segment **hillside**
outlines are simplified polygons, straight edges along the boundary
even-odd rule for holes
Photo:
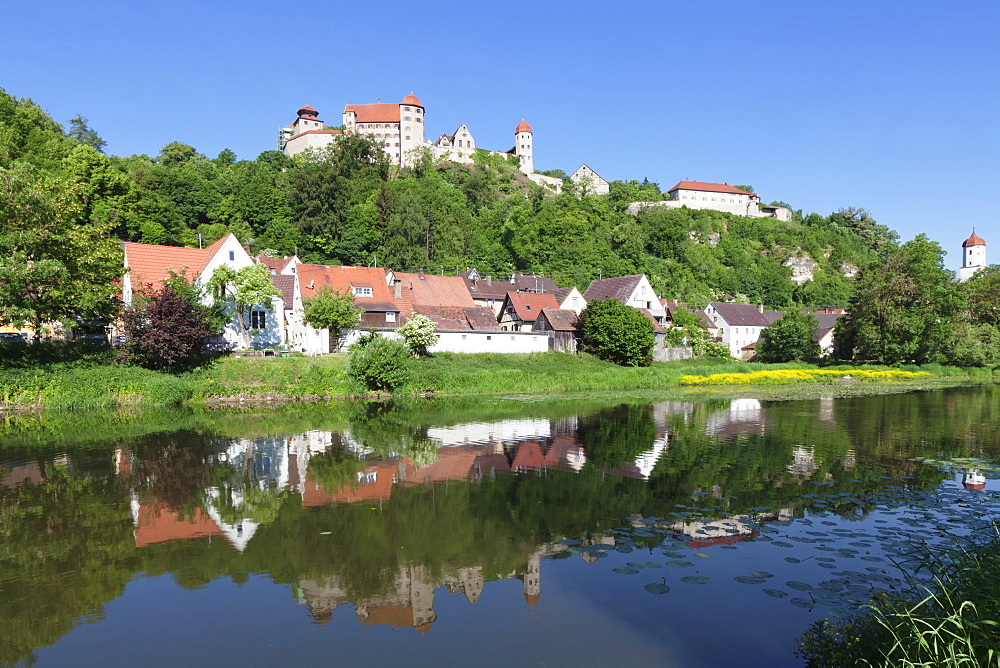
[[[30,100],[16,99],[0,90],[0,170],[18,169],[39,183],[60,179],[80,186],[81,219],[102,224],[118,239],[173,245],[208,244],[229,232],[249,241],[255,252],[265,248],[314,262],[387,266],[395,269],[455,273],[474,266],[483,275],[506,276],[515,271],[548,275],[561,285],[587,286],[592,278],[645,273],[662,296],[701,304],[724,293],[777,308],[796,304],[847,304],[853,287],[847,275],[870,261],[880,246],[896,236],[861,210],[849,209],[826,216],[797,213],[792,222],[736,216],[713,211],[651,209],[629,216],[628,203],[660,198],[658,184],[613,181],[609,196],[578,196],[571,184],[558,196],[529,182],[507,158],[482,153],[474,164],[434,163],[428,155],[410,170],[388,166],[380,149],[359,136],[346,136],[330,153],[291,159],[276,151],[265,151],[253,160],[240,160],[228,149],[211,159],[184,143],[168,143],[159,155],[105,156],[101,139],[84,118],[73,119],[67,132]],[[808,270],[814,279],[797,286],[790,261],[799,271]]]

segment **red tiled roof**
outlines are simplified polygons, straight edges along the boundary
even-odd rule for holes
[[[705,182],[687,181],[682,181],[666,192],[672,192],[679,189],[700,191],[724,193],[746,195],[751,194],[727,184],[721,184]]]
[[[260,263],[265,265],[275,273],[280,274],[287,266],[291,262],[295,259],[295,256],[290,256],[282,258],[275,258],[267,257],[262,254],[258,254],[255,259]]]
[[[540,444],[532,441],[524,441],[518,448],[512,465],[512,469],[521,471],[539,469],[545,467],[546,463]]]
[[[604,299],[614,299],[628,305],[628,300],[644,275],[635,275],[593,280],[588,287],[583,296],[588,303],[593,300]]]
[[[514,308],[520,320],[526,322],[534,322],[542,309],[549,308],[554,309],[558,309],[559,305],[554,296],[548,293],[514,292],[508,291],[506,298]]]
[[[446,330],[501,331],[497,321],[491,309],[477,306],[461,308],[426,306],[414,307],[414,312],[426,316],[437,324],[439,329]]]
[[[575,311],[549,308],[544,308],[539,315],[540,319],[543,315],[549,324],[552,331],[575,331],[576,327],[575,324],[578,316]]]
[[[985,246],[986,242],[973,231],[972,235],[962,244],[963,248],[971,246],[981,245]]]
[[[465,281],[461,276],[441,276],[429,274],[394,272],[395,278],[401,282],[401,288],[403,292],[408,292],[414,308],[418,311],[420,306],[437,306],[463,308],[476,306],[466,286]]]
[[[371,287],[372,296],[353,295],[355,305],[371,311],[397,310],[392,292],[386,283],[385,269],[370,267],[353,267],[303,264],[298,265],[296,269],[302,297],[306,298],[314,296],[323,285],[330,285],[333,289],[344,293],[353,294],[353,287]]]
[[[419,99],[411,92],[410,94],[403,98],[402,104],[407,105],[411,105],[418,106],[422,108],[423,106]]]
[[[196,279],[211,259],[231,235],[226,235],[205,249],[200,249],[124,242],[125,261],[130,272],[133,289],[140,289],[150,284],[155,288],[161,287],[161,282],[170,278],[170,270],[177,272],[184,271],[189,282]]]
[[[523,132],[532,133],[532,130],[530,126],[526,121],[527,120],[522,119],[518,125],[515,130],[515,134]]]
[[[141,504],[137,516],[137,523],[134,533],[136,547],[143,547],[153,544],[171,541],[190,539],[223,534],[220,528],[201,508],[195,508],[190,517],[183,518],[162,502],[154,500],[153,504]]]
[[[353,111],[356,115],[356,122],[361,123],[379,122],[400,123],[400,109],[399,104],[379,103],[367,104],[355,105],[349,104],[345,106],[345,112]]]
[[[320,113],[315,109],[308,105],[305,105],[298,110],[300,112],[304,111],[311,112],[315,114],[316,114]]]

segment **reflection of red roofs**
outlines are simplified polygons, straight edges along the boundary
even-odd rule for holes
[[[384,624],[388,624],[395,627],[414,627],[414,615],[412,606],[378,606],[380,607],[369,608],[367,616],[362,619],[363,623],[367,625]]]
[[[350,503],[362,501],[388,500],[391,495],[395,471],[397,467],[396,462],[377,462],[367,467],[363,474],[364,479],[357,483],[348,485],[333,493],[328,492],[319,485],[308,474],[302,497],[302,506],[315,506],[333,503]]]
[[[517,471],[533,470],[543,468],[546,464],[545,457],[540,446],[537,442],[529,441],[525,441],[519,446],[515,456],[512,468]]]
[[[524,597],[529,607],[534,607],[536,603],[540,600],[540,595],[532,595],[524,594]]]
[[[21,484],[39,485],[43,480],[40,468],[36,462],[32,462],[27,464],[19,466],[13,466],[10,473],[0,479],[0,487],[12,487]]]
[[[694,549],[703,548],[720,545],[732,545],[755,534],[743,534],[728,536],[722,536],[700,540],[693,540],[689,542],[689,547]]]
[[[986,483],[972,483],[966,482],[962,484],[966,489],[981,490],[986,487]]]
[[[165,503],[157,501],[139,507],[137,519],[137,523],[134,534],[137,548],[164,542],[199,538],[216,535],[223,535],[216,523],[200,508],[196,508],[189,517],[182,518],[179,514],[169,509]]]
[[[439,460],[413,472],[411,480],[412,484],[420,484],[450,480],[468,479],[473,472],[478,452],[469,446],[452,447],[438,450]]]
[[[428,622],[414,627],[419,633],[425,634],[432,626],[433,622]]]

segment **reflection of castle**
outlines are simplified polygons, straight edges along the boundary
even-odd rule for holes
[[[464,596],[474,606],[482,594],[487,580],[480,565],[458,568],[435,579],[426,566],[407,564],[399,567],[394,577],[391,591],[354,602],[358,621],[367,624],[387,624],[397,627],[411,627],[422,633],[426,632],[437,618],[433,608],[435,590],[444,586],[453,596]],[[320,582],[313,580],[300,580],[295,596],[298,602],[307,606],[315,622],[324,623],[331,619],[333,610],[350,602],[348,595],[336,576],[332,576]],[[524,571],[497,575],[489,580],[521,579],[523,583],[523,594],[528,605],[533,607],[541,598],[541,560],[566,550],[564,545],[553,544],[541,546],[529,555]]]

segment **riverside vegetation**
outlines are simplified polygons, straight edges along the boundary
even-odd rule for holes
[[[386,390],[389,385],[368,385],[350,375],[347,355],[277,358],[220,358],[185,373],[169,373],[110,363],[110,351],[64,344],[49,344],[22,348],[21,353],[0,358],[0,409],[93,408],[129,405],[174,405],[186,403],[224,403],[315,400],[367,395],[373,390]],[[913,388],[915,384],[955,379],[992,378],[990,368],[964,368],[929,365],[890,371],[845,366],[820,370],[802,363],[768,365],[713,358],[654,364],[647,367],[621,367],[586,354],[574,355],[553,352],[526,354],[460,354],[442,353],[418,359],[401,357],[402,372],[391,383],[397,395],[439,394],[450,395],[628,390],[681,390],[681,385],[735,385],[764,392],[769,386],[797,382],[845,395]],[[844,376],[860,379],[882,380],[878,383],[840,383]],[[789,396],[804,396],[801,391]]]

